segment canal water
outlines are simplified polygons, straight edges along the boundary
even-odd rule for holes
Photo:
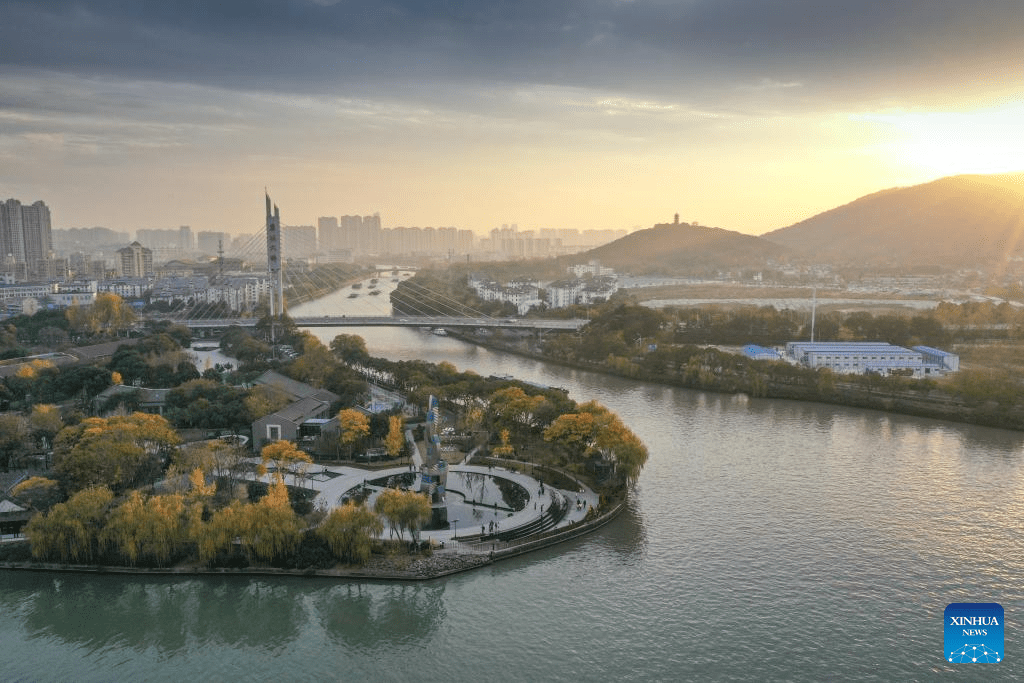
[[[577,401],[596,399],[618,413],[652,452],[627,511],[610,525],[582,539],[462,575],[413,584],[290,578],[98,576],[0,571],[0,677],[4,680],[146,681],[211,680],[650,680],[803,681],[1020,680],[1024,675],[1024,641],[1018,625],[1024,617],[1024,434],[817,404],[751,399],[648,385],[501,354],[413,329],[313,329],[326,343],[340,332],[364,335],[371,353],[397,359],[443,360],[483,375],[508,373],[533,382],[566,388]],[[1005,660],[998,664],[953,665],[943,659],[943,609],[951,602],[999,602],[1006,614]],[[344,312],[343,300],[307,303],[300,315]]]

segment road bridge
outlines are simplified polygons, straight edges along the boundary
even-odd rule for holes
[[[552,331],[558,330],[577,331],[589,321],[585,319],[561,319],[505,318],[442,316],[372,316],[328,315],[326,316],[306,316],[291,318],[297,327],[407,327],[461,329],[491,328]],[[212,319],[179,320],[175,321],[194,330],[206,330],[231,327],[231,326],[254,327],[257,322],[257,318],[218,318]]]

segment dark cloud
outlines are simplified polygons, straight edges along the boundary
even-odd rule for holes
[[[46,69],[70,73],[202,83],[232,88],[298,92],[369,92],[382,87],[424,88],[428,83],[527,83],[725,99],[738,87],[771,89],[771,85],[801,84],[786,91],[787,97],[901,98],[953,82],[966,91],[1023,66],[1024,3],[938,0],[862,0],[855,2],[732,0],[619,0],[415,1],[245,0],[150,2],[143,0],[37,1],[8,0],[1,4],[5,38],[0,44],[0,68]]]

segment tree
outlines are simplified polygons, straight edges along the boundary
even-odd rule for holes
[[[107,292],[100,292],[91,306],[73,306],[67,309],[66,315],[71,327],[81,332],[92,335],[117,333],[125,329],[133,323],[135,319],[134,311],[120,296]]]
[[[325,379],[337,363],[330,350],[317,339],[306,333],[301,346],[302,350],[301,355],[285,369],[289,376],[300,381],[305,382],[317,387],[322,387]]]
[[[0,414],[0,466],[6,471],[17,461],[24,452],[27,445],[29,433],[28,426],[25,418],[20,415],[12,413]]]
[[[415,492],[396,489],[385,489],[378,494],[374,507],[374,511],[383,516],[387,521],[392,532],[396,531],[401,539],[404,530],[409,529],[411,538],[415,541],[418,536],[418,532],[422,525],[431,519],[432,513],[429,499],[425,495]]]
[[[339,508],[335,508],[328,516],[318,530],[319,535],[327,542],[333,552],[340,560],[354,564],[363,564],[370,556],[373,538],[380,535],[383,529],[383,523],[378,515],[364,506],[350,502]]]
[[[342,409],[337,415],[339,422],[339,439],[342,446],[350,455],[356,443],[370,434],[370,426],[369,421],[365,414],[355,409]]]
[[[388,433],[385,439],[385,443],[389,456],[393,458],[397,458],[404,452],[405,446],[405,441],[403,420],[402,416],[394,415],[389,417],[389,428]]]
[[[250,390],[243,402],[247,411],[249,422],[253,422],[265,416],[273,413],[287,406],[291,401],[290,396],[280,388],[269,385],[258,385]]]
[[[43,448],[48,448],[53,442],[54,437],[63,427],[63,423],[59,409],[53,404],[36,404],[33,408],[28,420],[29,429],[32,435]]]
[[[358,335],[342,334],[338,334],[330,343],[330,350],[345,363],[350,364],[362,363],[369,359],[369,354],[364,339]]]
[[[49,513],[34,515],[24,530],[29,540],[32,554],[36,559],[57,559],[61,562],[88,562],[95,559],[99,552],[99,538],[107,511],[114,495],[107,487],[96,487],[79,491],[66,502],[54,505]]]
[[[11,491],[12,496],[20,503],[39,511],[46,511],[61,500],[63,496],[59,483],[55,480],[43,477],[33,476],[17,484]]]
[[[137,490],[131,492],[128,498],[111,512],[101,535],[101,539],[105,545],[118,551],[132,566],[140,560],[160,566],[166,566],[174,555],[181,551],[188,536],[186,509],[183,497],[177,494],[146,497]]]
[[[565,445],[579,456],[585,457],[593,453],[599,453],[602,457],[615,463],[617,472],[628,483],[634,483],[648,457],[647,449],[616,415],[596,402],[592,401],[580,406],[578,412],[565,414],[556,419],[544,432],[544,440]]]
[[[240,544],[236,547],[235,540],[249,538],[252,521],[251,505],[234,500],[231,504],[215,512],[206,523],[193,526],[190,530],[190,537],[196,545],[198,558],[203,563],[212,563],[219,553],[225,553],[237,559],[244,554],[246,549]]]
[[[268,493],[250,508],[251,521],[247,529],[247,535],[243,536],[243,544],[247,546],[255,559],[270,560],[294,549],[300,541],[302,524],[289,503],[287,489],[282,481],[278,481],[270,486]]]
[[[89,418],[76,425],[64,429],[56,436],[54,450],[54,471],[66,489],[73,492],[94,486],[104,485],[120,491],[153,481],[170,457],[180,438],[163,417],[144,413],[134,413],[128,416],[113,416],[109,418]]]
[[[491,452],[497,457],[502,458],[510,458],[514,455],[515,451],[514,447],[510,443],[510,434],[508,429],[501,429],[500,436],[501,441],[500,445],[494,447]]]
[[[215,428],[229,428],[236,431],[245,427],[251,423],[245,401],[245,391],[207,379],[195,379],[186,382],[168,392],[166,401],[167,417],[174,424],[184,427]]]
[[[290,471],[298,478],[304,477],[308,465],[312,464],[312,460],[308,454],[298,449],[291,441],[279,440],[265,446],[261,451],[261,463],[257,472],[262,476],[267,473],[267,464],[273,464],[275,468],[274,477],[276,482],[283,483],[285,472]]]

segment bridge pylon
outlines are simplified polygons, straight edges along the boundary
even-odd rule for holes
[[[280,215],[278,207],[272,203],[268,193],[266,193],[266,228],[267,250],[267,263],[269,279],[269,311],[272,320],[285,314],[283,291],[281,242],[281,230]]]

